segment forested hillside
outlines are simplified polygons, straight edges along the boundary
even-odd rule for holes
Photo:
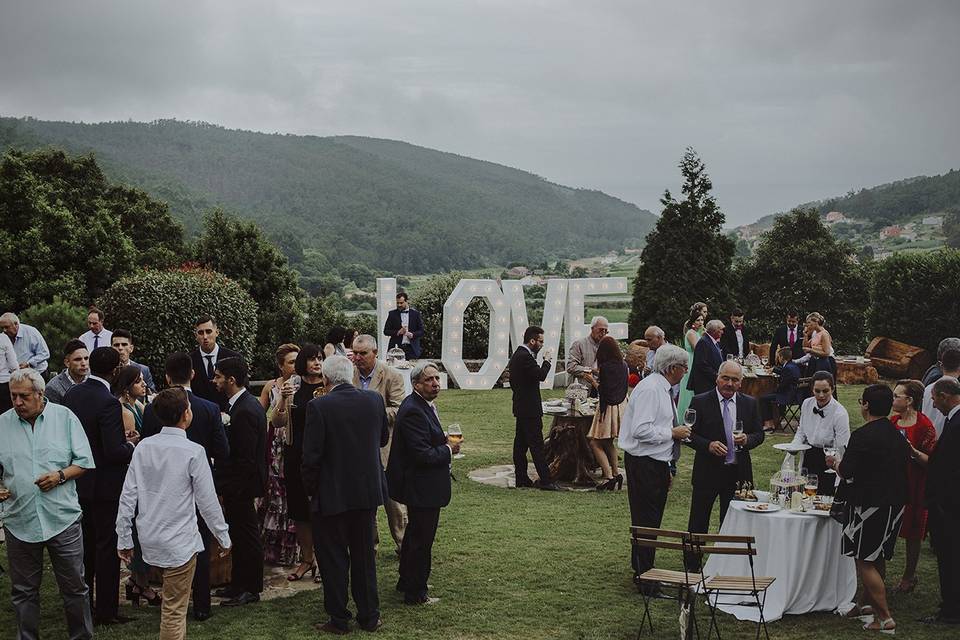
[[[356,263],[399,273],[419,273],[506,263],[595,255],[627,245],[639,246],[656,219],[652,214],[601,192],[563,187],[524,171],[394,141],[345,136],[324,138],[230,130],[210,124],[166,120],[150,123],[123,122],[91,124],[0,118],[0,148],[57,146],[76,154],[92,152],[110,178],[140,187],[168,204],[190,233],[198,229],[201,212],[216,205],[258,222],[291,254],[307,253],[335,265]]]

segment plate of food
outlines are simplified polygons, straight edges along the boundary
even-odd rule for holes
[[[745,510],[758,513],[770,513],[778,511],[782,508],[778,505],[765,502],[759,502],[755,503],[745,503],[743,507]]]
[[[812,447],[807,444],[796,444],[791,442],[789,443],[782,443],[774,444],[773,447],[778,450],[790,453],[796,453],[808,450]]]

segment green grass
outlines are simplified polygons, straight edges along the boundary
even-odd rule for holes
[[[630,519],[626,493],[550,493],[498,489],[471,482],[466,474],[475,467],[509,463],[513,434],[509,390],[483,392],[445,391],[438,400],[443,423],[461,422],[465,433],[465,459],[455,461],[453,501],[442,513],[433,560],[432,594],[443,599],[437,606],[416,608],[404,606],[394,588],[398,565],[388,544],[382,549],[377,563],[384,625],[380,638],[458,638],[606,640],[633,638],[641,611],[640,598],[631,585],[628,533]],[[316,638],[312,624],[324,618],[320,590],[233,610],[217,609],[212,620],[201,624],[190,621],[188,636],[194,638]],[[900,636],[925,640],[945,638],[943,630],[925,628],[913,619],[932,611],[939,599],[934,558],[925,543],[921,559],[919,591],[907,596],[892,596],[890,601]],[[859,624],[825,613],[789,617],[770,625],[771,637],[798,640],[829,637],[872,638],[877,636],[859,629]],[[692,455],[686,451],[668,501],[664,526],[685,529],[688,516]],[[63,618],[51,573],[44,578],[43,635],[48,638],[65,637]],[[97,633],[99,638],[156,637],[159,615],[156,609],[142,609],[137,622]],[[676,611],[671,602],[654,603],[656,638],[676,638]],[[766,442],[754,455],[756,479],[768,478],[779,465],[780,457]],[[753,626],[722,614],[721,623],[724,638],[753,638]],[[8,598],[0,602],[0,637],[13,637],[14,621]],[[861,422],[854,400],[862,387],[843,387],[840,394],[856,426]],[[903,566],[902,542],[889,569],[888,585],[896,583]],[[380,516],[381,539],[390,540],[382,512]],[[9,594],[9,578],[0,576],[0,592]],[[666,564],[676,560],[668,555],[658,555]]]
[[[589,323],[591,318],[598,315],[605,316],[610,323],[620,322],[627,322],[630,311],[630,308],[616,308],[594,307],[587,307],[584,314],[585,322]]]

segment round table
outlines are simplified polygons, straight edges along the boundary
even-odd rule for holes
[[[768,590],[764,608],[764,617],[768,622],[778,620],[785,614],[801,614],[813,611],[832,611],[854,600],[857,584],[854,559],[841,555],[842,526],[830,517],[790,513],[786,508],[772,513],[755,513],[744,510],[742,501],[731,501],[720,534],[755,536],[757,553],[754,557],[754,572],[756,576],[776,577],[775,581]],[[704,567],[704,575],[750,576],[750,568],[746,556],[710,556]],[[721,596],[719,609],[740,619],[758,621],[759,613],[756,607],[740,606],[736,604],[745,600],[743,596]]]

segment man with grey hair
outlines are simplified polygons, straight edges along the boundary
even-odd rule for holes
[[[361,389],[375,391],[380,395],[384,403],[391,435],[387,445],[381,449],[381,463],[387,468],[391,446],[393,430],[398,410],[405,395],[403,378],[399,372],[387,366],[384,362],[377,359],[378,350],[376,338],[368,334],[362,334],[355,338],[352,345],[354,367],[353,385]],[[391,534],[396,546],[396,553],[399,557],[407,521],[406,507],[388,496],[385,501],[385,509]]]
[[[571,376],[578,378],[590,388],[592,397],[596,395],[597,376],[596,355],[599,343],[609,333],[609,322],[604,316],[594,316],[591,321],[591,328],[589,334],[573,343],[567,356],[566,372]]]
[[[670,388],[680,381],[689,367],[685,349],[667,343],[656,351],[652,373],[641,381],[634,389],[621,423],[619,446],[623,450],[632,525],[657,528],[661,523],[668,492],[672,482],[670,466],[679,456],[679,442],[691,435],[690,426],[680,426]],[[650,594],[656,593],[655,587],[641,582],[640,576],[654,566],[654,550],[634,546],[632,560],[635,582],[640,589]]]
[[[656,351],[665,343],[665,332],[658,326],[652,325],[645,330],[644,335],[644,340],[648,349],[646,357],[646,362],[644,370],[644,375],[648,374],[654,370],[653,368]]]
[[[937,438],[941,438],[947,418],[936,406],[933,400],[933,389],[936,382],[931,382],[925,386],[922,402],[922,412],[930,419],[934,426]],[[953,349],[949,349],[940,355],[939,362],[941,374],[937,381],[943,377],[960,378],[960,347]]]
[[[356,388],[351,383],[354,374],[353,365],[346,357],[335,355],[324,360],[323,371],[327,393],[307,404],[303,449],[302,476],[311,507],[315,550],[324,587],[324,606],[330,620],[317,627],[321,631],[336,634],[348,633],[351,614],[347,607],[349,574],[352,578],[352,591],[357,608],[357,620],[362,630],[375,631],[381,626],[374,546],[377,508],[384,502],[386,482],[380,457],[380,449],[388,443],[389,423],[382,398],[376,392]]]
[[[12,601],[16,617],[18,638],[38,638],[40,619],[40,589],[43,570],[43,550],[47,550],[64,605],[69,637],[73,639],[93,638],[92,618],[83,564],[82,512],[75,487],[75,479],[94,466],[93,455],[82,425],[77,417],[65,407],[47,402],[44,396],[45,385],[40,373],[26,367],[13,373],[9,384],[14,408],[0,415],[0,485],[0,500],[3,504],[3,521],[12,589]]]
[[[960,337],[947,337],[940,341],[937,351],[937,361],[927,369],[922,379],[922,384],[926,387],[932,384],[945,374],[943,371],[942,363],[944,355],[948,350],[956,349],[960,350]]]
[[[720,342],[724,331],[724,323],[716,318],[706,323],[704,336],[698,341],[694,351],[694,355],[690,374],[688,378],[687,387],[696,394],[704,393],[715,387],[717,374],[725,356]]]
[[[11,312],[0,315],[0,327],[9,337],[13,345],[20,368],[31,368],[42,374],[46,371],[50,354],[47,344],[38,330],[33,326],[21,323],[17,315]]]

